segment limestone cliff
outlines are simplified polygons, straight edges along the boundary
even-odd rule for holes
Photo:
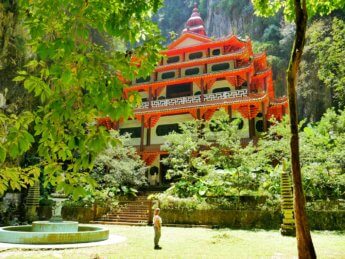
[[[272,23],[272,19],[269,20],[255,16],[253,6],[250,0],[207,0],[205,1],[200,1],[202,5],[201,7],[203,11],[206,28],[209,36],[219,37],[226,36],[230,34],[235,34],[243,37],[248,36],[252,39],[257,40],[261,39],[270,23]],[[276,19],[275,23],[279,23]]]

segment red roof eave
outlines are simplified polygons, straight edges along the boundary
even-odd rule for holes
[[[240,39],[235,35],[228,36],[227,38],[218,40],[217,41],[213,41],[210,39],[199,44],[194,45],[180,48],[174,48],[179,44],[189,37],[189,36],[194,35],[196,34],[188,33],[184,33],[180,38],[170,45],[168,46],[168,50],[162,51],[162,54],[169,56],[180,54],[182,53],[194,51],[203,50],[210,48],[222,47],[223,45],[230,44],[235,44],[240,46],[238,47],[243,47],[247,45],[247,43],[250,43],[250,40],[246,41],[244,41]],[[199,38],[205,38],[202,36],[196,35]],[[180,41],[176,44],[173,43],[178,41]]]

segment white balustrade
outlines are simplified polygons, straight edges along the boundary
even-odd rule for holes
[[[194,96],[188,96],[176,98],[161,100],[157,100],[151,101],[151,107],[154,108],[171,106],[187,104],[201,103],[201,95],[198,95]],[[243,90],[239,90],[223,92],[208,94],[204,94],[204,102],[211,101],[219,100],[223,100],[233,98],[239,98],[247,96],[247,89],[241,89]],[[144,109],[149,108],[149,102],[142,102],[142,105],[138,108],[140,109]]]

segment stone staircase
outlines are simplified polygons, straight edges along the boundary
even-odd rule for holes
[[[286,172],[283,171],[281,175],[281,208],[283,216],[283,224],[281,224],[281,233],[282,235],[291,236],[295,236],[295,224],[294,215],[293,200],[293,196],[292,185],[290,175]]]
[[[149,199],[147,201],[148,193],[142,193],[132,200],[120,201],[120,206],[116,209],[107,213],[91,223],[100,224],[105,224],[128,225],[149,225],[149,220],[152,216],[150,208],[152,207],[152,203]]]

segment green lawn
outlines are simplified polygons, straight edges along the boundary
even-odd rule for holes
[[[152,227],[107,226],[111,233],[122,235],[128,239],[125,242],[114,245],[86,248],[62,250],[49,250],[33,251],[9,250],[0,252],[0,258],[67,258],[71,259],[92,258],[293,258],[297,255],[295,238],[289,237],[283,237],[276,231],[251,231],[224,229],[216,230],[200,228],[177,228],[165,227],[162,231],[162,236],[160,244],[164,250],[153,250],[153,231]],[[319,258],[345,258],[345,233],[331,232],[313,232],[312,234],[317,253]]]

